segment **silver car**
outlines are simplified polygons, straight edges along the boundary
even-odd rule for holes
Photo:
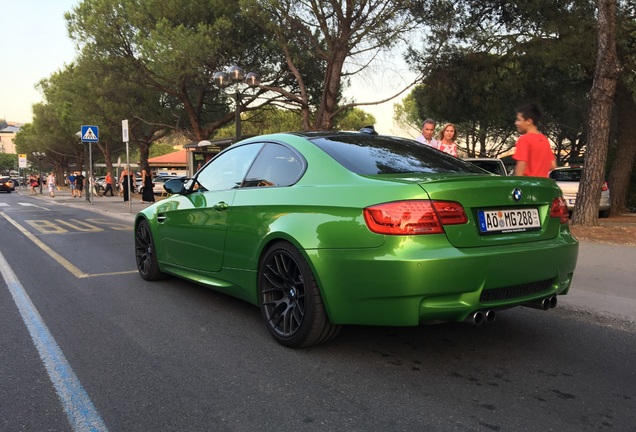
[[[582,168],[578,167],[559,167],[550,172],[549,177],[555,180],[562,191],[570,213],[574,210],[582,172]],[[610,192],[607,182],[603,182],[599,209],[599,215],[602,219],[608,217],[610,212]]]

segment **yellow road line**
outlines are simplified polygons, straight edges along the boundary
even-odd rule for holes
[[[13,225],[26,237],[46,253],[54,260],[76,277],[81,278],[116,275],[119,274],[127,274],[136,273],[136,270],[118,272],[95,274],[88,274],[83,272],[59,254],[53,250],[47,245],[3,212],[0,212],[0,216],[4,217],[9,222]]]

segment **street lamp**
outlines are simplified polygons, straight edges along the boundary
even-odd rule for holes
[[[224,89],[230,86],[235,86],[235,114],[236,136],[236,141],[241,140],[241,88],[240,84],[247,84],[251,89],[260,85],[260,78],[258,74],[254,72],[248,72],[247,75],[241,67],[234,65],[229,68],[226,72],[218,72],[214,73],[213,78],[214,84],[219,88]]]
[[[39,168],[39,175],[38,179],[39,185],[40,194],[44,193],[43,192],[42,185],[42,160],[46,158],[46,153],[44,152],[32,152],[32,154],[39,162],[38,166]]]

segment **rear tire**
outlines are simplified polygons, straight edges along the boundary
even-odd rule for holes
[[[144,219],[139,222],[135,231],[135,252],[137,267],[142,278],[148,281],[155,281],[165,279],[168,275],[160,270],[158,265],[155,246],[150,227],[148,222]]]
[[[272,245],[263,256],[259,268],[259,277],[258,281],[259,299],[262,315],[269,331],[277,342],[285,346],[293,348],[305,347],[326,342],[334,338],[340,332],[340,326],[332,324],[329,320],[314,276],[308,264],[298,250],[292,245],[286,242],[281,241]]]

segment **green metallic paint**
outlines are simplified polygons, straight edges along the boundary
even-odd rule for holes
[[[256,187],[217,192],[194,192],[188,195],[169,197],[143,210],[137,218],[147,218],[154,236],[161,270],[257,304],[257,274],[260,258],[272,242],[282,239],[294,245],[306,259],[315,276],[330,320],[336,324],[412,325],[433,320],[461,321],[474,310],[515,306],[534,298],[567,293],[576,262],[578,243],[559,219],[549,217],[550,202],[561,193],[553,181],[546,179],[508,178],[485,175],[443,175],[359,176],[349,171],[304,138],[286,135],[271,135],[266,140],[287,143],[307,158],[307,170],[297,184],[289,187]],[[429,199],[458,201],[466,208],[469,223],[444,227],[446,234],[410,236],[384,236],[368,231],[361,210],[369,205],[400,200]],[[531,206],[539,209],[542,225],[540,231],[481,236],[475,223],[477,210]],[[484,305],[479,302],[481,290],[547,280],[554,280],[553,289],[537,296]],[[512,189],[520,187],[525,194],[520,202],[512,202]],[[226,202],[227,207],[218,211],[211,207]]]

